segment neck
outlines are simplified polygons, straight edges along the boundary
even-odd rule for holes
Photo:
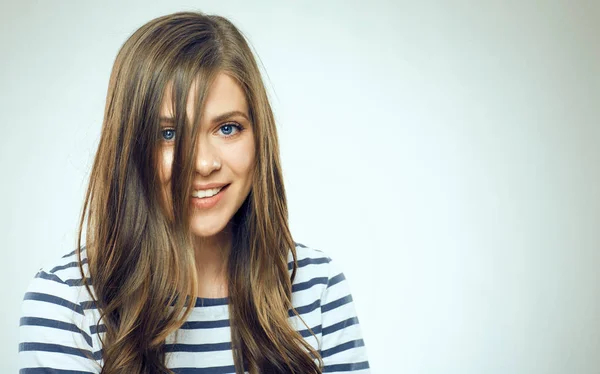
[[[196,265],[199,269],[213,270],[220,269],[226,266],[229,253],[231,249],[231,235],[224,231],[212,237],[197,237],[194,242]]]
[[[200,297],[222,297],[226,295],[227,274],[227,266],[229,253],[231,249],[232,241],[231,231],[227,227],[217,235],[210,237],[196,237],[194,242],[196,265],[199,285]]]

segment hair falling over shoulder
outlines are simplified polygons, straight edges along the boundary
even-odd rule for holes
[[[189,203],[194,167],[196,127],[185,120],[185,105],[192,80],[199,76],[197,108],[201,108],[211,81],[219,71],[224,71],[236,79],[246,94],[255,128],[256,166],[251,192],[233,218],[233,241],[227,264],[232,350],[237,373],[321,373],[322,361],[318,353],[289,325],[289,311],[296,313],[291,303],[292,282],[296,273],[295,245],[290,234],[275,122],[256,61],[242,33],[226,18],[194,12],[181,12],[154,19],[141,27],[124,43],[115,60],[109,83],[101,136],[91,173],[79,227],[78,248],[82,248],[82,235],[85,227],[85,240],[91,285],[86,284],[98,307],[105,330],[102,343],[103,374],[171,373],[165,363],[165,342],[167,337],[181,327],[191,312],[197,295],[195,257],[189,227]],[[172,88],[177,134],[173,161],[171,190],[172,210],[167,207],[159,189],[156,163],[159,138],[159,109],[166,87]],[[289,250],[294,256],[294,266],[290,277],[287,261]],[[84,272],[80,255],[80,272]]]

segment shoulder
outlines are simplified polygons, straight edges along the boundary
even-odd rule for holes
[[[295,250],[298,264],[298,268],[302,268],[306,267],[314,270],[317,269],[323,270],[328,269],[330,261],[332,261],[330,256],[322,250],[307,246],[301,243],[295,242]],[[288,257],[288,261],[290,264],[293,260],[291,251]],[[313,266],[310,265],[317,265]]]
[[[320,332],[320,339],[319,350],[325,366],[323,372],[344,372],[369,373],[369,365],[361,328],[354,304],[349,284],[344,274],[336,262],[322,250],[312,248],[296,242],[296,249],[298,260],[298,280],[293,281],[293,291],[307,288],[307,291],[298,291],[300,297],[312,290],[312,297],[317,298],[312,304],[306,304],[310,299],[304,299],[296,309],[306,322],[312,325],[313,331]]]
[[[345,283],[345,277],[337,262],[334,261],[328,253],[321,249],[317,249],[300,243],[296,243],[297,268],[296,275],[293,282],[293,292],[296,293],[303,290],[311,289],[314,296],[322,297],[324,292],[340,283]],[[290,252],[288,263],[288,268],[291,272],[293,265],[293,259]]]
[[[52,281],[52,282],[72,287],[83,286],[83,278],[80,269],[77,251],[75,250],[54,259],[43,264],[39,269],[35,276],[37,278]],[[81,262],[85,276],[87,276],[88,269],[87,265],[88,261],[85,248],[81,248]]]
[[[50,261],[44,264],[40,267],[39,271],[47,274],[51,274],[63,280],[67,283],[71,284],[78,280],[82,279],[79,267],[79,260],[77,250],[74,250]],[[81,250],[81,262],[85,271],[87,271],[87,253],[84,246]]]
[[[40,307],[40,301],[44,307],[65,307],[78,314],[83,315],[83,311],[82,302],[89,299],[86,295],[84,282],[80,272],[78,256],[75,250],[43,264],[31,280],[24,296],[24,309],[28,309]],[[85,249],[82,249],[81,254],[84,274],[87,274],[87,259]]]
[[[40,372],[60,368],[71,368],[75,372],[98,372],[94,359],[100,356],[93,352],[92,334],[86,311],[89,307],[89,297],[80,272],[77,252],[72,252],[45,264],[41,267],[30,282],[22,301],[19,334],[19,357],[20,367],[27,372]],[[82,260],[87,264],[84,251],[82,251]],[[87,272],[86,265],[83,273]]]
[[[322,250],[309,247],[300,243],[296,243],[297,261],[298,264],[296,277],[293,282],[292,289],[294,294],[302,293],[303,290],[310,290],[305,293],[310,293],[313,299],[319,299],[320,308],[322,313],[330,312],[334,314],[341,312],[348,314],[354,314],[353,298],[350,285],[344,273],[336,261],[333,260],[327,253]],[[304,298],[305,303],[308,300]]]
[[[297,270],[297,276],[304,278],[308,277],[313,278],[330,278],[332,272],[336,271],[336,265],[328,253],[322,250],[296,242],[295,246]],[[288,268],[292,271],[293,262],[293,258],[290,250],[288,258]]]

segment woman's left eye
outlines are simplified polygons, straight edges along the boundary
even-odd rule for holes
[[[239,132],[244,128],[238,124],[233,123],[229,123],[221,126],[219,129],[221,132],[225,137],[229,137],[235,135],[235,131]]]

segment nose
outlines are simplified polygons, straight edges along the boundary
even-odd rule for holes
[[[211,145],[209,141],[203,141],[199,140],[198,145],[196,165],[196,169],[199,174],[203,176],[208,177],[212,173],[217,170],[221,169],[221,161],[219,157],[216,149]]]

